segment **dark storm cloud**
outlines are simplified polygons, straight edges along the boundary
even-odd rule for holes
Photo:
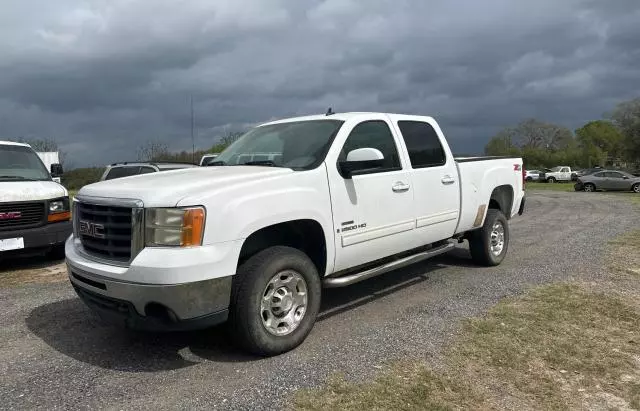
[[[220,133],[276,117],[322,112],[330,105],[337,110],[379,110],[437,115],[457,151],[478,152],[493,132],[531,116],[573,128],[610,110],[619,101],[640,95],[640,5],[634,0],[542,0],[535,2],[491,1],[353,0],[232,0],[175,2],[168,0],[59,0],[23,0],[4,7],[0,19],[0,133],[3,138],[23,136],[56,138],[76,165],[131,158],[137,146],[150,139],[164,140],[174,149],[189,148],[189,95],[195,96],[198,146],[207,148]]]

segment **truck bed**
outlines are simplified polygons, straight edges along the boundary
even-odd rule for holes
[[[509,192],[513,191],[512,196],[511,210],[503,210],[508,219],[517,213],[523,194],[522,159],[517,157],[503,156],[477,156],[475,157],[454,157],[459,175],[460,183],[461,213],[456,233],[460,233],[475,229],[484,224],[484,218],[478,220],[478,215],[484,215],[488,206],[487,202],[496,187],[508,187]]]

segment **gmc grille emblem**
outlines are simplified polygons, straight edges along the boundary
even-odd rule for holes
[[[22,216],[21,212],[17,211],[13,212],[0,212],[0,220],[9,220],[20,219]]]
[[[104,225],[83,220],[79,220],[79,234],[87,236],[97,238],[101,238],[99,239],[105,238],[104,229]]]

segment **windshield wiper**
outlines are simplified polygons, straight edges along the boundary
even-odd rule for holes
[[[8,175],[0,175],[0,179],[7,179],[25,181],[41,181],[41,180],[23,177],[22,176]]]
[[[272,166],[276,166],[276,164],[271,160],[261,160],[257,161],[251,161],[244,163],[238,165],[259,165]]]

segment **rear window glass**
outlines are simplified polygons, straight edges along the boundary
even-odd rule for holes
[[[105,178],[107,180],[124,177],[131,176],[139,174],[140,166],[132,166],[130,167],[115,167],[110,170]]]
[[[421,168],[445,165],[446,161],[445,152],[440,142],[440,140],[434,128],[428,123],[420,121],[398,121],[398,125],[406,144],[410,159],[413,168]]]

